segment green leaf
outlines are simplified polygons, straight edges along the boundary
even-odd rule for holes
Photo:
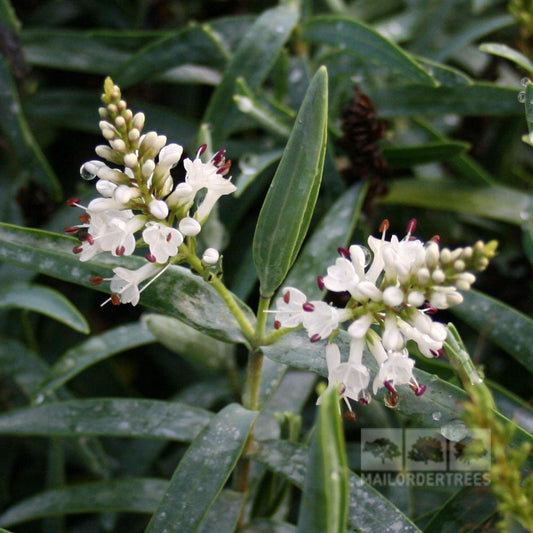
[[[178,466],[172,477],[169,486],[147,528],[146,533],[197,531],[226,482],[243,450],[250,430],[257,416],[256,412],[249,411],[237,404],[230,404],[220,411],[212,421],[190,446]]]
[[[8,67],[7,61],[4,56],[0,54],[0,85],[3,89],[0,93],[0,111],[2,115],[2,120],[0,126],[14,158],[20,170],[20,178],[26,182],[32,180],[40,185],[52,195],[54,200],[59,200],[62,194],[60,184],[58,180],[36,141],[24,115],[16,86]]]
[[[113,511],[140,513],[149,513],[153,512],[168,485],[168,481],[154,478],[130,478],[92,482],[69,486],[41,493],[26,499],[6,510],[0,517],[0,525],[9,526],[35,519],[61,514],[83,513]]]
[[[73,400],[60,402],[48,403],[34,407],[13,410],[0,414],[0,434],[55,436],[76,436],[83,435],[129,437],[138,437],[184,441],[193,440],[204,426],[208,424],[213,416],[207,411],[177,402],[141,399],[136,400],[124,399],[102,398],[103,399]]]
[[[100,275],[107,278],[114,267],[120,265],[132,269],[138,268],[146,262],[140,258],[131,256],[120,260],[106,255],[100,255],[90,262],[80,262],[77,256],[72,253],[72,248],[77,242],[70,238],[56,234],[4,224],[0,224],[0,259],[67,281],[90,287],[89,276]],[[198,276],[191,273],[189,269],[177,266],[172,266],[142,294],[142,304],[168,315],[174,316],[195,328],[221,340],[243,342],[244,338],[236,321],[227,311],[225,304],[214,288]],[[237,301],[252,324],[256,319],[251,311],[243,302]],[[96,289],[106,291],[107,287],[100,285]]]
[[[379,65],[393,74],[403,76],[406,80],[427,85],[436,85],[435,79],[423,68],[413,58],[394,43],[382,36],[376,31],[362,22],[339,16],[322,16],[311,19],[303,28],[303,37],[311,42],[327,44],[363,58],[365,62]]]
[[[388,164],[393,167],[402,168],[407,168],[415,165],[433,162],[446,161],[459,155],[464,154],[471,146],[467,143],[456,141],[447,141],[445,142],[434,142],[413,146],[386,147],[383,152]]]
[[[236,492],[228,489],[224,489],[215,500],[205,519],[201,524],[198,530],[199,533],[211,533],[215,531],[226,532],[236,531],[242,508],[245,502],[245,497],[244,493]]]
[[[298,20],[298,3],[292,0],[283,4],[263,12],[244,36],[226,67],[222,80],[211,97],[203,122],[210,124],[213,130],[214,145],[218,146],[230,133],[238,113],[233,100],[237,78],[243,78],[248,86],[252,91],[260,86],[275,63],[282,48],[292,32]]]
[[[318,417],[310,448],[301,504],[299,509],[298,532],[305,533],[344,533],[346,529],[348,505],[348,469],[342,421],[338,404],[340,399],[337,390],[331,386],[321,396],[321,404],[318,410]]]
[[[239,159],[239,169],[241,173],[233,180],[238,190],[232,195],[236,198],[239,198],[244,192],[256,179],[262,172],[281,158],[282,152],[281,150],[273,150],[260,153],[251,153],[243,154]]]
[[[440,508],[438,512],[424,528],[424,533],[440,533],[443,531],[463,530],[461,531],[482,531],[487,520],[495,514],[497,510],[496,500],[492,495],[488,486],[486,487],[466,487],[460,490],[455,494]]]
[[[503,186],[493,186],[477,187],[450,181],[433,181],[413,179],[407,179],[388,182],[388,195],[378,198],[378,202],[388,204],[398,204],[442,210],[479,216],[518,225],[523,225],[523,214],[527,212],[529,199],[528,195],[524,192]]]
[[[323,274],[331,263],[331,259],[336,253],[339,246],[347,247],[355,227],[358,221],[368,186],[363,184],[359,184],[352,187],[340,196],[327,212],[305,244],[298,258],[285,281],[285,286],[296,286],[306,294],[310,294],[317,291],[317,276]]]
[[[327,131],[327,71],[322,67],[316,73],[310,84],[298,115],[290,137],[259,216],[254,237],[253,248],[254,259],[260,282],[260,289],[262,297],[271,297],[283,281],[296,258],[308,228],[317,198],[323,170]]]
[[[533,139],[533,84],[529,79],[525,86],[524,97],[525,114],[528,128],[529,132],[529,140]]]
[[[161,38],[143,48],[137,53],[133,55],[115,72],[114,81],[124,89],[146,79],[151,79],[167,70],[182,65],[198,64],[203,65],[224,65],[225,58],[212,38],[211,29],[208,24],[202,25],[193,24],[188,27],[172,33]]]
[[[17,284],[0,291],[0,309],[16,308],[29,310],[43,314],[60,322],[70,327],[75,330],[86,334],[90,331],[88,323],[84,317],[65,296],[53,289],[41,285]]]
[[[487,83],[476,83],[471,85],[464,85],[431,87],[419,85],[409,85],[393,87],[376,91],[371,94],[372,100],[381,117],[385,118],[416,115],[437,116],[450,114],[474,116],[515,116],[521,113],[520,106],[517,106],[517,94],[516,89],[497,86]]]
[[[349,495],[348,524],[351,529],[371,533],[379,531],[392,533],[396,531],[409,532],[416,532],[420,531],[411,521],[384,496],[358,476],[350,471],[349,476]],[[304,485],[309,455],[309,450],[306,446],[285,441],[267,441],[259,444],[252,457],[273,471],[283,476],[300,488]],[[380,513],[375,513],[378,508]]]
[[[453,307],[451,311],[485,337],[511,355],[533,374],[533,320],[529,317],[501,302],[477,291],[468,291],[463,294],[465,300],[461,305]]]
[[[36,394],[46,394],[56,389],[89,367],[118,353],[154,342],[155,338],[145,325],[134,323],[113,328],[100,335],[94,335],[86,341],[70,349],[58,359],[44,376]]]
[[[172,351],[178,354],[187,360],[211,371],[218,371],[226,369],[233,363],[233,345],[216,340],[196,330],[174,318],[162,315],[152,314],[145,314],[143,318],[143,322],[158,341]]]
[[[505,44],[488,42],[489,43],[484,43],[479,46],[479,50],[490,54],[505,58],[513,62],[520,67],[533,74],[533,63],[528,58],[518,51]]]

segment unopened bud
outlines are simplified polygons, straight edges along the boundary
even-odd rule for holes
[[[204,252],[202,256],[202,262],[206,264],[207,265],[215,265],[218,261],[220,256],[218,251],[213,248],[209,248],[204,251]]]

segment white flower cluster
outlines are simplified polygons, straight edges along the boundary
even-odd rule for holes
[[[145,257],[149,263],[134,271],[121,267],[113,269],[115,275],[111,280],[112,302],[137,304],[140,296],[139,284],[149,279],[154,280],[168,265],[186,260],[179,250],[186,239],[194,239],[200,232],[214,205],[221,196],[233,193],[237,189],[226,176],[232,163],[225,160],[225,150],[218,151],[207,163],[200,160],[207,147],[202,145],[193,160],[187,158],[183,161],[185,180],[175,185],[170,172],[182,158],[183,148],[175,143],[167,144],[167,138],[152,131],[142,134],[146,117],[141,113],[133,113],[122,98],[120,88],[107,78],[104,85],[103,105],[99,110],[101,120],[99,124],[102,134],[109,144],[95,147],[97,155],[113,165],[94,159],[83,164],[80,170],[82,178],[87,180],[98,178],[96,188],[100,195],[84,207],[75,199],[69,200],[69,205],[83,208],[84,214],[80,216],[81,224],[66,229],[66,233],[76,233],[82,243],[74,248],[81,261],[88,261],[104,251],[116,256],[132,255],[138,246],[147,246],[149,250]],[[218,263],[218,250],[208,249],[204,253],[205,263],[212,265]],[[93,284],[100,283],[104,278],[94,277]],[[141,238],[135,236],[140,232]]]
[[[447,332],[446,325],[431,320],[430,313],[461,303],[464,297],[457,290],[468,290],[476,277],[467,270],[484,270],[493,254],[497,243],[484,244],[481,240],[472,247],[439,250],[438,236],[425,244],[411,236],[417,222],[413,219],[408,225],[406,237],[401,240],[394,236],[389,240],[385,239],[389,224],[386,220],[381,225],[382,239],[369,236],[368,243],[373,256],[362,246],[352,245],[349,250],[339,249],[341,256],[327,271],[327,276],[318,278],[319,287],[337,293],[347,293],[350,298],[345,308],[338,308],[323,301],[307,301],[305,294],[295,288],[285,287],[276,302],[275,329],[304,326],[312,342],[334,337],[342,323],[350,322],[347,331],[351,338],[348,362],[342,362],[339,347],[331,341],[326,347],[329,386],[340,386],[341,395],[348,405],[350,416],[354,416],[348,399],[368,403],[370,396],[368,389],[371,374],[363,362],[363,353],[365,346],[378,363],[379,370],[373,380],[372,389],[374,395],[382,386],[388,390],[386,401],[389,406],[395,406],[399,400],[395,386],[408,384],[419,397],[427,387],[418,383],[413,374],[414,360],[409,357],[407,343],[412,340],[423,355],[429,358],[442,355]]]

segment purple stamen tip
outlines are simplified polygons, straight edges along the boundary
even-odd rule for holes
[[[303,310],[307,312],[313,312],[315,308],[313,304],[309,302],[305,302],[302,306]]]
[[[314,343],[319,341],[321,340],[321,336],[319,334],[315,334],[310,337],[310,342]]]
[[[391,393],[396,394],[396,391],[391,381],[386,381],[385,380],[384,385]]]
[[[423,395],[427,388],[425,385],[422,384],[421,383],[415,392],[415,395],[418,397]]]
[[[345,249],[347,248],[339,247],[337,250],[340,255],[348,259],[350,258],[350,255],[349,250]]]

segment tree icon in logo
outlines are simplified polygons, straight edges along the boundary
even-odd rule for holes
[[[489,453],[482,438],[476,438],[468,437],[454,444],[454,455],[457,460],[466,464],[469,464],[473,461],[485,458]]]
[[[397,457],[401,455],[400,449],[395,443],[390,440],[386,438],[378,438],[370,442],[366,442],[362,451],[371,453],[375,458],[380,458],[383,465],[387,461],[393,461],[395,457]]]
[[[408,453],[408,458],[415,462],[423,462],[427,465],[429,461],[440,463],[444,461],[444,456],[441,441],[433,437],[419,437],[415,443],[411,447]]]

